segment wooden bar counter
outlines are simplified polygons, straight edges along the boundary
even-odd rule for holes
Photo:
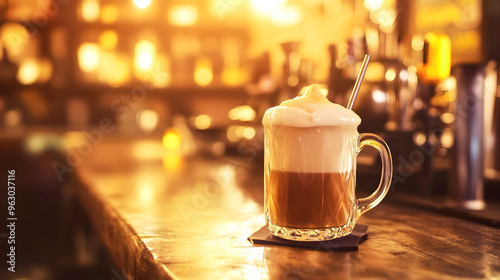
[[[105,142],[92,147],[92,151],[75,167],[76,179],[73,183],[80,199],[94,226],[118,265],[129,278],[137,279],[367,279],[500,279],[500,229],[474,223],[391,202],[387,200],[361,218],[358,222],[369,226],[367,240],[360,244],[358,251],[324,251],[276,246],[254,246],[246,238],[264,225],[263,204],[263,173],[225,159],[189,158],[173,153],[167,153],[159,141],[138,139],[125,141],[106,136]],[[76,148],[79,140],[70,136],[67,144]]]

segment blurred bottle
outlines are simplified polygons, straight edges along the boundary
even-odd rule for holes
[[[484,103],[485,107],[485,158],[485,175],[488,179],[500,181],[500,80],[498,76],[500,73],[497,69],[497,63],[490,62],[487,67],[485,94],[485,99]]]
[[[461,64],[453,67],[453,74],[457,81],[454,132],[454,144],[452,156],[453,157],[448,202],[449,206],[477,210],[483,209],[485,206],[483,199],[484,152],[484,96],[485,66],[481,64]]]

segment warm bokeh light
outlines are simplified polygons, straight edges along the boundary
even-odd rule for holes
[[[380,8],[384,1],[385,0],[364,0],[364,6],[367,10],[372,11],[374,11]]]
[[[58,145],[59,138],[55,137],[54,136],[55,140],[51,137],[52,135],[37,134],[33,134],[33,135],[28,136],[25,142],[25,149],[31,154],[39,154],[43,152],[45,150],[51,145],[50,140],[55,141]]]
[[[151,2],[151,0],[133,0],[134,3],[136,7],[141,8],[139,9],[143,9],[149,6]]]
[[[100,5],[98,0],[82,0],[81,5],[81,11],[83,20],[90,22],[96,21],[99,17],[100,13]]]
[[[300,8],[293,6],[287,6],[279,8],[272,12],[271,17],[271,22],[276,25],[281,26],[285,26],[292,25],[296,24],[300,22],[302,18],[302,13]]]
[[[150,70],[153,64],[155,55],[156,53],[156,49],[155,45],[151,42],[146,40],[140,40],[135,46],[135,51],[134,62],[137,69],[141,71],[145,71]]]
[[[198,115],[194,120],[194,124],[197,129],[204,130],[209,128],[211,124],[211,119],[208,115],[200,114],[202,115]]]
[[[169,129],[164,135],[162,141],[163,145],[167,150],[171,151],[175,151],[180,149],[182,142],[181,136],[179,132],[178,131],[174,129]]]
[[[101,10],[101,21],[108,24],[113,23],[118,19],[119,13],[119,12],[116,6],[111,4],[106,4],[108,5],[104,5]]]
[[[410,66],[409,66],[407,70],[408,74],[408,82],[413,84],[417,83],[418,79],[417,72],[417,67],[416,67],[412,65]]]
[[[394,68],[390,68],[386,71],[385,75],[385,79],[388,81],[394,81],[394,80],[396,77],[396,72]]]
[[[213,73],[211,61],[207,58],[200,58],[196,63],[194,75],[194,79],[197,84],[201,86],[206,86],[210,84],[212,82],[213,78]]]
[[[394,23],[396,19],[396,15],[397,16],[395,12],[389,9],[385,9],[378,12],[377,21],[379,24],[381,30],[385,32],[392,32],[395,26]]]
[[[231,120],[250,121],[254,120],[256,115],[256,114],[255,110],[251,107],[247,105],[242,105],[244,106],[238,106],[234,108],[229,111],[228,116]]]
[[[413,50],[418,51],[419,51],[423,50],[424,44],[424,38],[420,35],[414,35],[412,38],[411,42],[411,46]]]
[[[19,55],[24,49],[30,38],[30,36],[26,28],[20,24],[14,23],[5,23],[1,28],[0,39],[0,43],[5,47],[9,55],[11,60],[13,56]]]
[[[158,113],[152,110],[142,110],[144,111],[139,112],[137,121],[142,130],[149,132],[153,131],[157,126],[159,121],[159,117]]]
[[[236,137],[241,138],[251,139],[255,136],[256,132],[254,128],[253,127],[243,126],[237,126],[234,131],[236,136]]]
[[[165,153],[165,149],[161,142],[152,139],[148,140],[144,139],[135,141],[130,150],[132,156],[140,160],[158,160],[162,159]]]
[[[102,48],[106,50],[111,50],[115,48],[118,42],[118,36],[116,32],[112,30],[106,30],[102,32],[99,37],[99,43]]]
[[[92,72],[96,71],[99,65],[100,57],[100,50],[98,45],[94,43],[84,43],[79,46],[77,53],[79,65],[82,71],[87,72]]]
[[[216,156],[223,156],[226,151],[226,147],[225,143],[221,141],[216,141],[218,142],[213,143],[210,148],[211,153]]]
[[[182,6],[173,6],[169,9],[168,14],[168,18],[171,24],[181,26],[187,26],[194,25],[198,20],[198,9],[196,6],[190,5],[184,5]]]
[[[40,75],[40,65],[36,60],[32,59],[28,59],[21,64],[17,73],[17,79],[21,84],[26,85],[36,83]]]
[[[235,132],[236,136],[239,138],[243,138],[245,130],[246,127],[244,126],[237,126]]]
[[[273,11],[282,5],[285,1],[283,0],[252,0],[253,5],[259,10],[259,11],[268,13],[269,12]]]
[[[185,165],[184,159],[181,154],[177,153],[167,153],[163,158],[163,165],[166,170],[170,172],[175,172],[181,170]]]
[[[105,83],[112,87],[117,87],[121,86],[129,80],[130,76],[130,67],[129,62],[130,60],[126,54],[124,53],[112,51],[104,51],[100,53],[100,61],[102,61],[99,66],[98,77],[100,82]]]
[[[372,93],[372,98],[375,103],[377,103],[382,104],[387,102],[387,94],[384,92],[380,90],[374,90]]]

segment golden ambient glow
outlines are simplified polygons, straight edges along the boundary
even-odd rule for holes
[[[396,14],[393,10],[388,9],[384,9],[377,12],[378,15],[377,20],[382,31],[387,33],[393,30],[395,26],[394,23],[395,20],[397,15]]]
[[[284,6],[286,7],[281,7],[277,9],[271,13],[271,22],[276,25],[279,26],[286,26],[295,24],[299,23],[302,18],[302,14],[300,9],[298,7],[292,6]]]
[[[98,73],[98,77],[100,81],[107,84],[112,87],[118,87],[122,85],[129,80],[130,74],[130,68],[128,56],[124,53],[112,51],[105,51],[100,54],[102,63],[100,65]]]
[[[79,65],[82,71],[87,72],[92,72],[96,71],[99,65],[100,55],[100,50],[98,45],[94,43],[84,43],[79,46],[77,53]]]
[[[424,145],[427,139],[425,133],[421,132],[416,132],[413,136],[413,140],[416,145],[419,146],[420,146]]]
[[[204,57],[199,59],[196,63],[194,75],[194,79],[197,84],[201,86],[206,86],[210,84],[212,82],[213,78],[213,74],[211,61],[207,58]]]
[[[385,75],[385,79],[388,81],[394,81],[394,80],[396,77],[396,72],[394,68],[390,68],[386,71]]]
[[[97,0],[82,0],[81,9],[82,17],[84,21],[91,22],[95,21],[99,18],[100,12],[100,8],[99,1]]]
[[[441,133],[441,145],[445,148],[449,148],[453,147],[454,143],[454,136],[453,132],[451,128],[446,128],[443,131],[442,135]]]
[[[256,132],[254,128],[252,127],[247,127],[244,129],[243,136],[243,137],[247,139],[251,139],[255,136]]]
[[[17,79],[21,84],[26,85],[35,83],[38,79],[40,74],[40,64],[36,61],[32,59],[28,59],[21,64],[17,73]]]
[[[230,86],[234,86],[238,85],[243,84],[246,78],[246,74],[244,70],[239,67],[235,66],[229,66],[225,67],[222,73],[222,79],[223,83]]]
[[[159,117],[158,113],[152,110],[144,110],[138,113],[138,123],[141,128],[142,129],[147,132],[150,132],[154,130],[157,126],[159,121]]]
[[[182,142],[180,133],[177,130],[173,129],[169,129],[164,135],[162,141],[163,145],[167,150],[171,151],[175,151],[180,149]]]
[[[448,91],[455,91],[456,89],[456,81],[455,77],[448,77],[444,82],[445,90]],[[451,100],[446,100],[450,102],[451,102],[455,100],[455,99]]]
[[[99,37],[99,43],[102,48],[107,50],[111,50],[115,48],[118,42],[118,36],[116,32],[112,30],[107,30],[103,32],[102,32]]]
[[[455,118],[454,114],[453,114],[449,112],[447,112],[443,113],[440,117],[441,121],[447,124],[452,124],[450,123],[454,122]]]
[[[380,8],[384,1],[385,0],[364,0],[364,7],[369,11],[374,11]]]
[[[139,9],[143,9],[149,6],[151,2],[151,0],[133,0],[134,3],[136,7],[141,8]]]
[[[227,130],[226,135],[227,139],[231,142],[236,142],[240,139],[239,138],[236,134],[236,130],[238,126],[234,125],[231,125]]]
[[[211,124],[211,118],[207,115],[202,114],[198,116],[197,116],[194,121],[194,124],[197,129],[204,130],[209,128]]]
[[[276,9],[284,3],[284,0],[252,0],[253,5],[260,11],[263,12],[268,13]]]
[[[152,203],[154,200],[154,187],[148,184],[143,184],[139,186],[138,191],[138,195],[140,200],[142,204],[148,205]]]
[[[154,59],[152,69],[152,75],[142,75],[138,77],[150,86],[157,88],[163,88],[167,86],[171,82],[170,67],[170,60],[168,56],[164,54],[157,54]]]
[[[365,79],[368,81],[383,81],[384,77],[385,68],[384,64],[380,63],[381,62],[374,61],[369,64],[365,75]],[[361,64],[358,66],[361,67]]]
[[[326,85],[322,84],[315,84],[316,86],[325,97],[328,96],[328,88],[326,88]],[[310,86],[303,86],[299,91],[297,95],[300,96],[302,96],[308,92]]]
[[[156,53],[156,48],[154,44],[149,41],[145,40],[138,41],[135,47],[135,53],[134,62],[137,69],[141,71],[146,71],[151,69],[154,61],[154,57]]]
[[[237,138],[245,138],[249,140],[253,138],[255,136],[256,132],[254,128],[253,127],[245,126],[237,126],[234,131]]]
[[[232,120],[251,121],[255,119],[256,114],[253,108],[247,105],[242,105],[244,106],[238,106],[230,110],[228,114],[228,117]]]
[[[104,5],[101,10],[101,22],[109,24],[109,23],[113,23],[118,19],[119,13],[119,12],[116,6],[111,4],[106,4],[108,5]]]
[[[168,18],[171,24],[181,26],[189,26],[193,25],[197,22],[198,18],[198,10],[196,6],[190,5],[185,5],[181,6],[173,6],[169,9],[168,14]]]

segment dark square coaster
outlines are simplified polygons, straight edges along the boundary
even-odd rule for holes
[[[256,232],[251,235],[248,239],[252,244],[275,245],[295,247],[308,248],[318,250],[334,251],[353,250],[358,250],[358,244],[367,239],[367,232],[368,226],[366,225],[357,224],[353,230],[349,235],[336,239],[324,241],[293,241],[280,238],[273,235],[266,226],[264,226]]]

